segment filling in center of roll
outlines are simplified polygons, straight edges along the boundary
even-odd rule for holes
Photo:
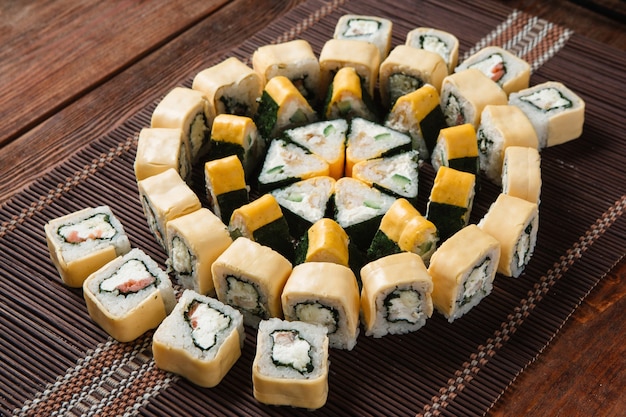
[[[193,256],[188,249],[183,240],[178,237],[174,237],[172,240],[172,266],[177,273],[181,275],[191,275],[193,272]]]
[[[312,348],[309,342],[300,336],[298,330],[274,330],[271,334],[273,344],[271,353],[273,363],[278,366],[284,366],[292,368],[296,370],[302,374],[311,372],[313,368],[311,353]]]
[[[254,284],[241,280],[234,276],[228,276],[226,280],[228,284],[228,290],[226,296],[226,303],[251,313],[255,315],[264,316],[264,309],[262,305],[258,289]]]
[[[572,102],[566,98],[555,88],[545,88],[528,95],[519,97],[520,99],[531,104],[535,107],[544,112],[547,112],[555,109],[572,107]]]
[[[420,294],[416,291],[411,289],[396,289],[387,296],[384,302],[387,312],[386,319],[391,322],[395,322],[404,321],[412,324],[416,323],[422,318]]]
[[[194,343],[199,349],[208,350],[216,344],[218,334],[229,327],[231,322],[231,318],[212,308],[208,304],[197,301],[192,301],[185,312],[185,318],[192,330],[191,335]]]
[[[99,239],[104,240],[113,238],[116,232],[115,228],[111,225],[110,220],[108,215],[103,213],[99,213],[73,224],[68,225],[64,225],[58,228],[58,234],[62,237],[65,242],[73,244],[81,243],[88,240],[94,240]]]
[[[328,334],[332,334],[336,332],[338,328],[338,313],[336,309],[316,302],[310,302],[306,303],[300,303],[295,306],[295,314],[298,319],[305,322],[318,324],[326,326],[328,330]]]
[[[347,27],[342,36],[351,37],[355,37],[373,34],[380,29],[381,23],[375,20],[367,19],[349,19]]]
[[[99,287],[101,292],[116,292],[121,295],[125,296],[129,294],[136,293],[150,286],[154,286],[158,285],[157,278],[150,273],[146,265],[142,261],[135,259],[131,259],[126,262],[113,274],[101,282]]]
[[[514,254],[517,261],[516,263],[517,267],[521,268],[529,262],[531,253],[530,249],[531,247],[531,241],[532,223],[529,223],[520,237],[516,245],[515,253]]]
[[[491,263],[491,259],[487,256],[481,264],[475,267],[470,273],[463,285],[463,290],[460,298],[459,305],[464,305],[471,301],[473,297],[478,294],[485,295],[486,293],[485,286],[487,282],[487,277],[489,277],[489,270]]]
[[[454,94],[450,94],[447,101],[445,108],[445,117],[447,125],[450,126],[460,125],[465,123],[466,118],[463,111],[463,108],[458,98]]]

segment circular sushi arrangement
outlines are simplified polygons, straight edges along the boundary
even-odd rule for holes
[[[436,310],[452,323],[490,294],[495,275],[518,278],[532,257],[537,237],[541,185],[540,150],[578,138],[584,122],[584,102],[563,84],[553,81],[529,87],[530,66],[503,48],[486,47],[458,64],[458,39],[452,34],[431,28],[416,28],[407,34],[405,45],[391,46],[392,21],[375,16],[343,15],[317,57],[305,39],[262,46],[253,53],[251,67],[233,56],[196,74],[191,88],[177,87],[166,94],[153,111],[150,125],[139,132],[134,168],[139,196],[151,232],[167,254],[166,272],[138,248],[131,249],[122,225],[107,206],[89,208],[49,221],[45,230],[52,260],[66,286],[82,287],[90,317],[118,342],[129,342],[154,328],[153,350],[156,366],[204,387],[216,386],[240,357],[247,326],[258,331],[252,374],[255,399],[262,403],[315,409],[324,406],[328,393],[328,349],[352,350],[361,332],[372,338],[418,331]],[[501,187],[500,194],[479,222],[470,225],[469,218],[482,178]],[[419,172],[426,163],[436,172],[424,214],[417,209]],[[201,195],[197,195],[199,176],[204,182]]]

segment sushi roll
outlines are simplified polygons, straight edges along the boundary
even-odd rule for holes
[[[307,101],[313,106],[319,101],[321,96],[319,87],[320,69],[319,62],[311,46],[308,41],[302,39],[298,39],[282,43],[265,45],[258,48],[252,55],[252,65],[255,71],[259,73],[265,83],[272,78],[279,75],[287,77],[296,87]]]
[[[208,152],[209,148],[209,142],[210,130],[215,114],[215,110],[203,93],[199,91],[183,87],[175,87],[163,97],[154,110],[152,114],[150,127],[155,128],[178,128],[183,130],[189,142],[192,161],[196,161],[201,156]]]
[[[443,81],[440,94],[440,104],[448,126],[453,126],[466,123],[472,124],[474,128],[478,128],[481,114],[485,106],[489,104],[498,105],[507,104],[508,99],[507,95],[499,85],[486,76],[479,69],[468,69],[447,76]]]
[[[244,317],[244,324],[257,327],[260,320],[272,317],[284,317],[280,297],[284,286],[292,271],[292,266],[291,262],[274,250],[244,237],[239,237],[215,260],[211,267],[217,297],[220,301],[241,311]]]
[[[431,85],[427,84],[414,91],[398,98],[388,114],[385,122],[385,126],[409,135],[412,139],[413,149],[419,151],[419,160],[429,160],[441,129],[447,127],[446,121],[440,106],[440,97],[436,88]]]
[[[319,176],[327,176],[331,173],[329,165],[325,160],[302,147],[296,144],[288,142],[282,139],[275,139],[270,144],[258,178],[259,188],[262,191],[269,191],[302,180]]]
[[[183,180],[188,181],[191,173],[191,164],[190,149],[187,137],[180,128],[144,128],[139,131],[136,154],[134,164],[134,170],[137,182],[148,177],[162,172],[170,168],[175,169],[179,174]]]
[[[171,282],[166,272],[159,267],[157,263],[140,249],[134,248],[124,255],[117,257],[89,276],[83,283],[83,293],[88,313],[93,321],[119,342],[128,342],[134,340],[149,330],[157,327],[173,309],[176,303],[176,299]]]
[[[301,321],[325,326],[328,330],[329,344],[331,348],[347,350],[352,350],[356,344],[359,331],[359,290],[356,277],[350,268],[335,263],[323,262],[307,262],[295,266],[284,287],[281,297],[283,312],[287,321]]]
[[[405,199],[400,198],[394,202],[382,218],[378,229],[367,252],[368,259],[371,261],[400,252],[410,252],[420,256],[424,262],[428,262],[437,245],[439,239],[437,229],[433,223],[425,218],[414,206]]]
[[[355,69],[351,67],[343,67],[337,71],[330,85],[328,93],[328,97],[324,107],[324,117],[329,120],[336,119],[343,119],[350,120],[355,117],[359,117],[373,121],[377,121],[377,116],[374,107],[374,103],[367,90],[363,90],[361,80]]]
[[[263,90],[264,81],[260,75],[237,58],[231,57],[215,65],[198,72],[192,82],[192,89],[202,92],[207,98],[216,115],[223,114],[232,114],[242,116],[253,117],[257,111],[259,99]]]
[[[442,166],[436,174],[427,205],[426,218],[436,225],[438,231],[440,240],[444,241],[461,229],[467,226],[469,221],[469,217],[472,209],[475,191],[475,187],[476,175]]]
[[[319,176],[297,182],[281,188],[270,191],[270,193],[276,200],[280,206],[284,216],[288,224],[291,235],[298,240],[316,222],[325,217],[332,217],[332,202],[336,180],[328,176]]]
[[[298,407],[311,410],[323,407],[327,401],[328,391],[329,359],[329,341],[326,327],[303,322],[291,322],[274,318],[260,322],[258,329],[256,350],[252,366],[253,395],[256,400],[267,405]]]
[[[300,92],[290,80],[284,76],[276,76],[267,81],[259,102],[258,112],[255,117],[255,121],[257,128],[267,143],[272,139],[278,137],[284,130],[300,126],[317,121],[317,115],[311,106]]]
[[[584,122],[585,102],[570,89],[561,83],[552,81],[548,81],[511,94],[509,98],[509,104],[519,107],[527,116],[533,125],[538,137],[540,149],[565,143],[579,137],[582,133]]]
[[[408,252],[403,252],[386,256],[365,265],[361,270],[360,274],[363,285],[360,299],[365,335],[379,338],[389,334],[403,334],[416,331],[426,325],[426,320],[432,316],[433,306],[431,295],[433,288],[433,281],[421,257],[416,254]]]
[[[361,250],[367,250],[380,224],[381,219],[394,202],[396,198],[371,187],[359,180],[348,177],[336,181],[335,187],[334,204],[335,208],[334,219],[346,232],[354,245]]]
[[[250,202],[248,186],[246,185],[244,169],[238,157],[234,155],[226,157],[206,162],[204,168],[206,189],[210,207],[215,215],[219,217],[223,223],[228,223],[234,210]]]
[[[352,176],[352,168],[358,162],[370,159],[382,157],[411,150],[412,148],[412,142],[411,137],[379,124],[360,118],[354,118],[351,123],[350,131],[347,138],[346,155],[346,160],[344,174],[346,177]]]
[[[291,261],[293,259],[294,249],[289,230],[288,225],[282,213],[280,206],[274,197],[269,194],[265,194],[249,203],[234,210],[229,223],[228,227],[231,234],[234,238],[241,236],[246,237],[275,250]]]
[[[495,238],[483,231],[476,225],[472,224],[459,231],[447,240],[436,250],[431,259],[428,271],[433,281],[433,291],[431,295],[435,309],[451,322],[467,313],[491,292],[500,256],[500,244]]]
[[[405,45],[420,49],[424,49],[431,52],[439,54],[444,60],[448,69],[448,73],[452,73],[456,67],[458,62],[458,58],[459,42],[456,36],[446,31],[425,27],[417,27],[407,33]]]
[[[163,320],[153,335],[152,348],[155,365],[161,370],[174,373],[199,386],[208,388],[217,386],[240,357],[245,338],[243,317],[239,311],[213,298],[202,295],[187,289],[183,293],[171,314]]]
[[[352,170],[352,177],[362,181],[366,184],[398,198],[404,198],[408,200],[412,203],[416,203],[418,194],[418,151],[409,151],[390,156],[366,160],[356,163]]]
[[[209,156],[209,160],[219,159],[232,155],[236,155],[241,161],[247,178],[250,178],[255,171],[264,151],[265,145],[264,141],[259,135],[254,121],[250,117],[227,114],[219,114],[214,120],[211,131],[210,140],[211,151]]]
[[[530,66],[527,62],[508,51],[498,46],[489,46],[480,50],[463,61],[458,67],[454,70],[458,72],[470,68],[477,69],[501,87],[507,95],[513,92],[528,88],[530,79]]]
[[[542,182],[540,165],[541,161],[539,152],[536,148],[511,146],[504,151],[504,156],[502,172],[502,193],[513,196],[518,197],[533,203],[540,204],[540,199]]]
[[[439,54],[423,49],[414,48],[406,45],[397,45],[381,64],[379,74],[379,86],[382,104],[386,108],[392,108],[398,98],[415,90],[426,84],[433,85],[439,92],[443,80],[448,74],[447,64]]]
[[[200,294],[207,295],[214,295],[215,293],[211,270],[212,263],[229,247],[232,242],[229,232],[225,224],[214,214],[209,209],[201,208],[201,209],[167,222],[167,231],[168,265],[172,270],[181,286],[186,289],[191,289]]]
[[[497,185],[501,184],[502,167],[505,150],[510,146],[518,146],[538,148],[538,140],[535,130],[527,116],[517,107],[509,105],[487,105],[482,112],[481,121],[476,133],[478,143],[480,171],[491,181]]]
[[[101,206],[93,208],[86,208],[48,221],[44,226],[45,236],[51,259],[65,285],[76,288],[80,288],[87,277],[104,265],[118,256],[124,255],[131,249],[129,240],[120,221],[116,218],[108,206]]]
[[[448,127],[441,130],[435,147],[432,154],[431,159],[432,165],[436,172],[442,166],[446,166],[461,171],[468,172],[478,176],[479,170],[479,156],[476,130],[473,125],[467,123],[459,125]]]
[[[497,272],[509,277],[519,277],[532,257],[537,240],[538,222],[538,207],[536,203],[532,203],[517,197],[504,194],[500,194],[479,223],[478,227],[492,236],[500,243],[500,255]]]
[[[375,45],[378,48],[381,60],[388,56],[391,46],[393,24],[391,20],[375,16],[371,16],[350,14],[347,14],[340,17],[336,24],[333,36],[334,39],[341,39],[365,41]]]
[[[321,121],[285,131],[285,138],[286,140],[297,144],[314,154],[324,159],[329,165],[329,175],[336,179],[343,177],[345,160],[345,145],[348,128],[348,123],[342,119],[334,119],[336,120]]]
[[[374,44],[357,40],[349,39],[329,39],[323,46],[319,56],[320,70],[320,86],[322,91],[327,91],[334,77],[338,70],[344,67],[350,67],[354,68],[361,79],[364,88],[370,97],[374,97],[375,89],[378,79],[378,73],[381,60],[381,56],[379,50]]]
[[[175,170],[171,168],[162,173],[152,176],[138,182],[138,188],[144,214],[146,218],[151,231],[154,235],[161,246],[165,248],[166,244],[166,223],[171,220],[197,210],[201,208],[201,203],[194,191],[186,184]]]
[[[349,240],[348,236],[341,226],[333,220],[328,218],[322,218],[313,224],[303,236],[296,249],[296,254],[295,263],[298,264],[305,262],[331,262],[349,267]]]

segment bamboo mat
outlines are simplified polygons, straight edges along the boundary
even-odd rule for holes
[[[496,278],[493,293],[462,318],[451,324],[435,313],[423,329],[411,334],[374,339],[360,336],[354,351],[331,351],[328,404],[312,414],[328,415],[484,415],[514,380],[538,356],[593,287],[624,255],[626,246],[625,193],[626,144],[621,123],[626,119],[626,97],[622,86],[625,55],[546,21],[484,1],[468,3],[460,1],[398,1],[391,8],[375,1],[337,1],[329,3],[310,0],[230,53],[247,61],[257,46],[299,38],[309,39],[317,53],[331,35],[338,17],[348,12],[388,17],[394,21],[394,45],[401,44],[410,28],[429,25],[454,33],[459,38],[461,59],[482,46],[494,43],[511,49],[532,63],[531,85],[551,79],[564,82],[587,102],[586,121],[581,139],[542,151],[543,181],[539,236],[535,254],[520,279]],[[176,376],[159,371],[151,361],[151,331],[133,343],[121,344],[112,340],[88,318],[81,291],[63,287],[49,259],[42,226],[49,219],[90,206],[109,204],[122,222],[133,246],[142,248],[163,266],[166,256],[150,234],[138,200],[133,166],[137,131],[148,125],[153,106],[138,114],[73,157],[1,207],[0,220],[0,414],[33,415],[307,415],[313,413],[304,410],[263,406],[252,398],[251,373],[255,334],[248,328],[243,355],[221,384],[212,389],[201,389]],[[478,221],[500,190],[484,180],[472,213],[472,222]],[[420,211],[424,209],[434,174],[428,164],[420,172]],[[180,84],[189,85],[194,73]]]

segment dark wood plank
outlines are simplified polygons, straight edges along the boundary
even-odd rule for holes
[[[151,0],[146,2],[127,1],[113,2],[94,0],[59,0],[43,2],[30,0],[26,2],[0,2],[0,75],[5,82],[0,83],[0,117],[3,121],[3,128],[0,134],[0,147],[4,145],[87,92],[95,88],[138,59],[156,49],[175,36],[209,15],[229,0],[215,0],[203,1],[183,0],[164,2]]]

